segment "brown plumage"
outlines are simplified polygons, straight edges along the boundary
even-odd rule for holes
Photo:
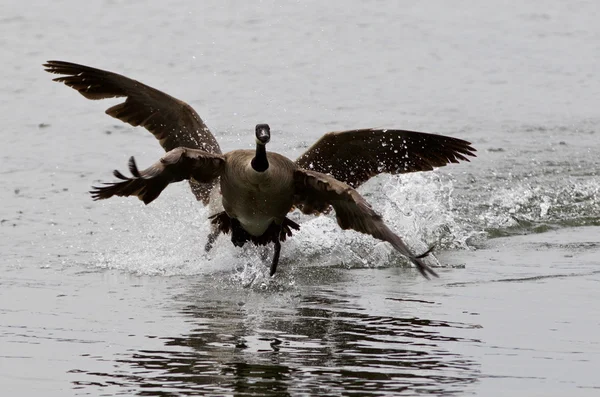
[[[104,199],[114,196],[136,196],[147,204],[154,200],[169,183],[190,179],[207,182],[220,176],[224,212],[215,217],[222,231],[232,233],[232,242],[237,246],[242,246],[247,240],[261,245],[272,241],[275,245],[275,254],[271,267],[271,276],[276,272],[280,249],[280,242],[290,235],[289,220],[285,217],[293,207],[309,207],[311,213],[318,213],[332,206],[336,214],[337,222],[342,229],[352,229],[390,243],[397,250],[411,260],[424,277],[438,275],[420,259],[427,254],[414,255],[403,241],[386,226],[381,217],[360,194],[349,185],[323,173],[302,169],[292,161],[277,153],[267,153],[265,147],[270,138],[270,131],[266,125],[258,125],[256,129],[257,139],[257,150],[235,150],[224,155],[214,154],[195,149],[179,148],[172,150],[157,162],[143,171],[139,171],[132,157],[129,166],[132,177],[125,177],[118,170],[114,173],[121,181],[94,188],[91,193],[94,199]],[[269,130],[268,137],[261,141],[260,132]]]
[[[223,155],[215,138],[195,111],[186,103],[144,84],[115,73],[62,61],[48,61],[44,66],[46,71],[64,76],[53,79],[73,88],[86,98],[93,100],[124,96],[126,101],[107,109],[106,113],[134,126],[142,126],[155,135],[167,153],[161,160],[143,171],[139,171],[132,156],[129,165],[132,177],[127,177],[116,170],[114,174],[120,181],[92,189],[93,199],[104,199],[113,196],[136,196],[147,204],[156,199],[168,184],[184,180],[188,180],[197,199],[207,205],[213,187],[220,181],[224,211],[211,216],[215,231],[208,237],[207,250],[211,247],[219,232],[232,233],[232,242],[239,247],[249,240],[256,244],[275,243],[275,253],[271,267],[271,275],[276,271],[281,242],[300,226],[286,217],[287,212],[296,207],[308,214],[319,214],[334,209],[338,223],[342,229],[353,229],[387,242],[413,262],[424,276],[437,274],[420,260],[431,251],[415,256],[354,188],[381,172],[395,174],[428,170],[461,161],[469,161],[468,156],[475,156],[475,150],[469,142],[455,138],[407,130],[363,129],[327,133],[294,162],[276,153],[268,153],[263,149],[271,136],[268,125],[258,125],[256,131],[257,151],[237,150]]]
[[[80,94],[89,99],[94,100],[119,97],[126,97],[125,102],[113,106],[106,110],[107,114],[131,125],[144,127],[156,137],[166,152],[179,147],[184,147],[200,149],[210,153],[221,154],[219,144],[198,114],[186,103],[140,82],[115,73],[77,64],[61,61],[48,61],[44,66],[47,72],[64,76],[53,79],[77,90]],[[215,183],[203,184],[191,182],[191,187],[197,199],[207,205],[210,193]]]
[[[302,168],[328,174],[356,188],[372,177],[381,173],[399,174],[420,171],[427,171],[444,166],[449,163],[456,163],[470,160],[465,156],[474,156],[475,149],[470,146],[470,142],[455,138],[439,135],[413,131],[389,129],[360,129],[338,132],[330,132],[324,135],[296,160],[296,164]]]

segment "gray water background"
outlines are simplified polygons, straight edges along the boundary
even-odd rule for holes
[[[115,395],[369,395],[594,396],[599,393],[600,345],[599,110],[600,19],[595,1],[466,2],[422,1],[241,2],[7,1],[0,5],[2,144],[0,148],[0,384],[4,396]],[[473,162],[402,177],[378,176],[360,190],[416,251],[435,243],[440,279],[425,281],[385,245],[358,234],[338,230],[332,218],[300,218],[303,230],[284,245],[279,273],[270,281],[260,251],[236,249],[223,237],[209,256],[202,251],[208,229],[205,209],[198,205],[184,184],[171,186],[150,207],[126,197],[93,203],[87,192],[93,183],[112,180],[111,169],[123,169],[132,154],[143,167],[164,153],[152,136],[102,114],[114,101],[91,102],[50,78],[40,65],[48,59],[73,61],[122,73],[191,103],[213,131],[224,150],[251,146],[253,124],[267,122],[274,128],[271,149],[295,157],[326,131],[372,126],[414,129],[469,139],[479,151]]]

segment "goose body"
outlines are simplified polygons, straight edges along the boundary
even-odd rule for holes
[[[134,126],[143,126],[156,137],[166,153],[160,160],[141,172],[132,157],[128,166],[133,176],[128,177],[117,171],[113,173],[120,181],[93,188],[91,192],[95,200],[118,196],[136,196],[146,204],[156,199],[169,184],[185,180],[189,181],[193,193],[200,202],[211,205],[212,230],[205,249],[210,250],[219,233],[230,233],[233,245],[242,246],[248,241],[261,245],[273,243],[275,248],[270,275],[276,272],[281,245],[300,226],[286,217],[296,207],[306,214],[322,214],[334,209],[337,222],[342,229],[352,229],[389,243],[412,262],[424,277],[437,274],[421,260],[431,251],[416,256],[385,224],[381,217],[355,189],[372,177],[382,173],[397,174],[429,170],[468,159],[476,151],[469,142],[453,137],[413,131],[390,129],[361,129],[326,133],[295,161],[277,153],[265,151],[270,138],[270,127],[264,123],[255,128],[256,150],[235,150],[222,155],[217,141],[197,113],[186,103],[147,85],[115,73],[63,61],[49,61],[44,65],[47,72],[63,75],[54,79],[71,87],[85,97],[93,100],[123,96],[126,101],[107,109],[106,113]]]
[[[246,231],[254,236],[261,236],[273,222],[280,225],[293,205],[293,170],[295,166],[292,161],[277,153],[267,153],[269,168],[262,172],[256,171],[251,164],[256,152],[252,150],[236,150],[225,154],[226,165],[221,176],[220,186],[221,190],[223,207],[229,216],[238,220]]]

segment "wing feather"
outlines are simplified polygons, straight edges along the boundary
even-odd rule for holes
[[[380,240],[388,242],[398,251],[409,258],[423,276],[429,279],[429,275],[437,277],[436,272],[420,259],[432,250],[420,255],[414,255],[401,238],[389,229],[379,214],[374,211],[370,205],[357,191],[347,184],[339,181],[328,175],[312,171],[297,169],[294,174],[295,186],[295,205],[306,213],[319,212],[331,205],[335,211],[337,222],[342,229],[350,229],[370,235]]]
[[[303,154],[296,160],[296,164],[302,168],[332,175],[336,179],[344,182],[355,188],[359,186],[372,177],[381,173],[398,174],[419,171],[426,171],[461,161],[469,161],[468,156],[475,156],[475,151],[470,142],[456,138],[434,134],[403,130],[381,129],[359,129],[339,132],[331,132],[324,135]]]
[[[136,196],[146,204],[148,204],[158,197],[163,190],[170,184],[184,180],[193,180],[203,183],[210,183],[219,176],[225,163],[225,157],[219,154],[213,154],[196,149],[182,148],[177,148],[166,153],[160,160],[144,170],[139,170],[133,156],[130,158],[128,166],[132,177],[127,177],[117,170],[112,173],[121,181],[109,183],[105,183],[101,186],[93,186],[90,192],[94,200],[106,199],[115,196]]]
[[[133,126],[143,126],[157,138],[166,152],[179,147],[184,147],[204,150],[209,153],[221,154],[221,150],[217,141],[204,122],[191,106],[184,102],[154,88],[116,73],[68,62],[52,60],[44,64],[45,70],[50,73],[64,75],[53,80],[64,84],[76,90],[85,97],[92,100],[120,97],[126,97],[125,101],[106,110],[107,114]],[[190,182],[192,189],[198,200],[208,203],[210,192],[215,184],[202,184],[195,182]]]

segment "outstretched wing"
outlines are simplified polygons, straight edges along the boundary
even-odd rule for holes
[[[303,154],[296,160],[296,164],[302,168],[332,175],[335,178],[346,183],[355,188],[374,176],[381,173],[388,173],[395,174],[431,170],[435,167],[440,167],[450,163],[456,163],[470,160],[465,156],[475,156],[475,151],[470,142],[455,138],[439,135],[413,131],[384,129],[360,129],[338,132],[331,132],[324,135]]]
[[[159,141],[166,152],[179,147],[185,147],[203,150],[210,153],[221,154],[221,150],[215,138],[198,114],[186,103],[140,82],[115,73],[77,64],[61,61],[48,61],[44,66],[46,71],[54,74],[65,75],[53,79],[77,90],[80,94],[89,99],[95,100],[118,97],[126,97],[125,101],[106,110],[107,114],[133,126],[142,126],[152,133]],[[198,200],[202,200],[206,205],[213,185],[190,184]]]
[[[438,275],[420,259],[429,254],[430,250],[420,255],[413,254],[400,237],[391,231],[384,223],[381,216],[375,212],[367,201],[355,190],[347,184],[339,181],[325,174],[301,169],[297,169],[294,174],[295,186],[295,204],[305,213],[323,212],[330,204],[334,209],[336,214],[337,222],[342,229],[352,229],[372,236],[378,239],[388,242],[398,251],[409,258],[425,278],[429,278],[429,275],[436,276]]]
[[[90,192],[94,200],[106,199],[115,195],[120,196],[136,196],[146,204],[151,202],[158,197],[163,190],[171,183],[187,180],[193,180],[203,183],[209,183],[219,176],[225,162],[224,156],[195,149],[183,148],[178,148],[170,151],[157,162],[145,170],[139,171],[133,156],[129,161],[129,167],[132,177],[127,177],[115,169],[114,174],[121,182],[106,183],[102,186],[93,186]]]

